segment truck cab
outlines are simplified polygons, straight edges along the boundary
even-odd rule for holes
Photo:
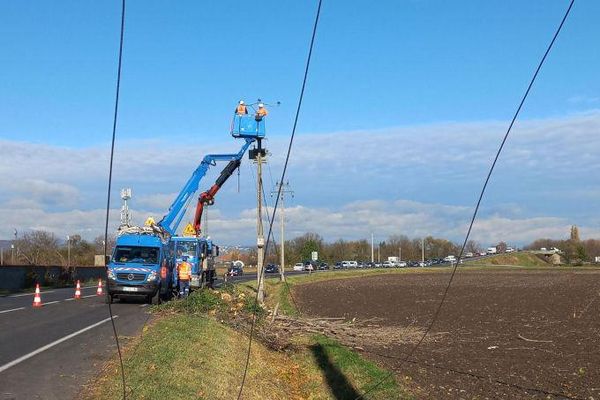
[[[161,300],[169,297],[172,288],[173,264],[169,259],[168,246],[156,235],[140,233],[126,233],[117,237],[116,245],[109,263],[107,272],[108,276],[107,287],[107,302],[112,302],[114,298],[119,298],[125,296],[143,296],[150,304],[158,304]]]
[[[218,256],[218,246],[214,245],[210,239],[194,237],[179,236],[175,236],[170,239],[169,249],[172,256],[172,262],[175,267],[182,262],[183,257],[187,257],[187,262],[191,264],[191,271],[192,278],[190,284],[190,288],[194,289],[201,288],[203,284],[203,273],[214,264],[214,258]],[[177,287],[178,278],[175,268],[174,277],[174,283]]]

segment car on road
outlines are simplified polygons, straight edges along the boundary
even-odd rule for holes
[[[407,263],[404,261],[400,261],[396,263],[396,266],[399,267],[407,267]]]
[[[385,261],[382,263],[382,267],[385,268],[390,268],[394,267],[394,263],[393,263],[390,261]]]
[[[268,264],[265,268],[265,273],[279,273],[279,266],[274,264]]]
[[[329,268],[328,264],[323,262],[322,262],[318,265],[317,269],[320,270],[328,270]]]
[[[468,252],[465,254],[465,258],[469,258],[474,257],[474,254],[472,252]]]
[[[424,267],[428,266],[427,262],[423,261],[419,261],[421,262],[418,262],[418,267]]]
[[[449,255],[442,260],[445,262],[449,262],[453,263],[456,262],[456,257],[453,255]]]
[[[293,270],[296,271],[304,271],[304,264],[302,263],[297,263],[293,266]]]
[[[237,266],[234,266],[230,268],[227,274],[229,276],[242,276],[244,275],[243,270],[244,269]]]
[[[336,262],[333,267],[333,269],[341,269],[343,268],[342,263],[343,262]]]

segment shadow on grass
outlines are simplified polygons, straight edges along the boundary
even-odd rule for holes
[[[358,398],[360,395],[343,373],[331,360],[325,348],[322,344],[315,344],[310,347],[312,353],[318,365],[323,372],[326,382],[330,389],[335,399],[340,400],[352,400]]]

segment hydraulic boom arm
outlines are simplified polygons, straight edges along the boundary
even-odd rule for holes
[[[214,197],[221,187],[241,164],[240,158],[229,162],[223,170],[213,186],[208,190],[199,195],[194,219],[193,226],[198,235],[201,231],[201,222],[204,206],[214,204]]]
[[[244,137],[245,142],[239,152],[235,154],[210,154],[205,156],[200,164],[194,172],[170,207],[168,212],[157,224],[171,235],[175,234],[180,223],[186,212],[192,197],[197,192],[201,180],[206,174],[210,167],[216,165],[216,161],[229,161],[230,163],[226,169],[222,173],[215,185],[219,182],[231,163],[237,161],[238,165],[243,156],[255,139],[250,137]],[[237,166],[230,171],[230,176]],[[222,181],[220,185],[229,177],[227,176]],[[212,188],[207,192],[211,192]],[[218,187],[214,192],[218,191]]]

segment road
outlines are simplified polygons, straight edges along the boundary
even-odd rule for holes
[[[0,298],[0,400],[27,399],[63,399],[74,398],[83,385],[98,372],[99,368],[116,353],[116,347],[107,307],[102,296],[96,296],[96,287],[82,288],[82,299],[73,300],[74,288],[54,289],[42,293],[43,308],[32,308],[33,294],[23,294],[4,297]],[[126,303],[118,303],[113,306],[114,320],[120,337],[133,337],[138,334],[148,317],[145,304],[133,301]]]

